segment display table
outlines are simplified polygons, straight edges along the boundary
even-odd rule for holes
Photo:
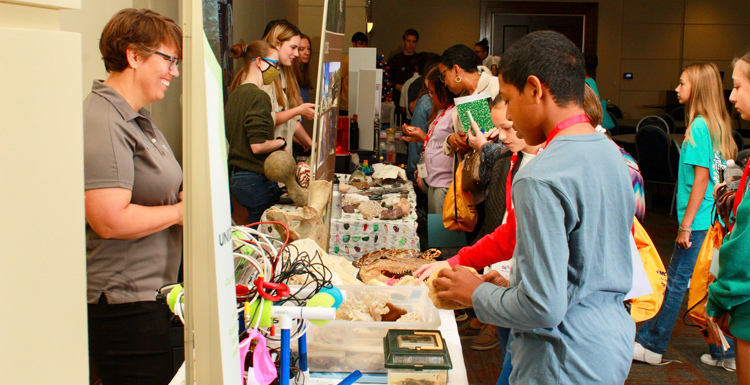
[[[351,213],[343,213],[341,218],[331,220],[329,247],[328,254],[342,256],[351,261],[356,261],[365,253],[383,249],[420,249],[420,241],[417,234],[416,211],[416,194],[411,182],[401,182],[397,188],[379,186],[371,187],[367,190],[361,190],[357,192],[342,194],[342,200],[347,200],[347,196],[353,195],[374,194],[386,199],[390,196],[405,196],[410,206],[410,213],[401,219],[393,220],[382,220],[376,217],[366,221],[359,212]],[[274,237],[280,236],[271,225],[262,225],[259,231]],[[273,207],[286,211],[294,211],[301,208],[293,205],[278,204]],[[347,183],[351,175],[345,174],[337,174],[341,183]],[[266,218],[265,212],[260,220],[265,222]]]
[[[462,351],[461,341],[458,332],[453,310],[439,310],[441,325],[439,329],[446,343],[452,363],[453,369],[448,372],[448,385],[468,385],[468,379]],[[337,385],[341,380],[341,378],[332,378],[316,373],[312,373],[310,377],[306,379],[305,385]],[[185,385],[185,362],[170,383],[170,385]],[[381,384],[386,383],[386,375],[374,376],[370,375],[371,382],[364,382],[360,380],[355,383],[359,384]]]
[[[439,329],[446,343],[452,363],[453,369],[448,372],[448,385],[468,385],[468,379],[462,351],[461,341],[458,332],[453,310],[439,310],[441,325]],[[305,385],[337,385],[345,375],[340,374],[334,378],[322,373],[312,373],[310,377],[306,379]],[[382,384],[387,383],[387,377],[384,373],[379,375],[367,375],[355,383],[357,384]]]

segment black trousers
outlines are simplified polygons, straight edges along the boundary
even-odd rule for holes
[[[108,304],[103,294],[98,304],[88,304],[89,358],[94,370],[98,374],[103,385],[124,384],[142,384],[165,385],[169,383],[174,375],[171,343],[169,338],[170,310],[165,306],[152,301],[121,304]]]

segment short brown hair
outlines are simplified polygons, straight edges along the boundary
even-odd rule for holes
[[[150,56],[163,44],[176,49],[178,58],[182,60],[182,30],[173,20],[147,9],[138,10],[131,8],[127,8],[116,13],[105,26],[102,32],[99,46],[105,66],[107,72],[120,72],[126,69],[129,65],[126,51],[129,47],[145,58]]]

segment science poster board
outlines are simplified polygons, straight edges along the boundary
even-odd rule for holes
[[[236,364],[239,353],[239,328],[236,311],[236,300],[231,231],[226,142],[224,128],[222,69],[217,56],[219,51],[212,48],[209,32],[218,31],[218,26],[212,23],[217,19],[215,11],[204,5],[201,0],[185,1],[183,9],[184,33],[182,74],[183,83],[184,203],[185,341],[185,384],[242,384],[241,368]]]
[[[317,81],[316,115],[313,128],[313,148],[311,153],[310,164],[314,180],[325,180],[332,181],[334,176],[338,110],[341,85],[341,75],[340,71],[345,41],[344,29],[345,25],[345,0],[325,0],[322,29]]]

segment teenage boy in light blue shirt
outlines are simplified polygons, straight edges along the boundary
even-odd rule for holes
[[[630,237],[635,205],[629,173],[617,148],[605,136],[598,134],[585,116],[583,104],[585,70],[582,53],[563,35],[550,31],[538,31],[525,36],[507,50],[500,65],[500,93],[508,105],[507,113],[528,145],[546,144],[546,148],[516,175],[511,187],[517,222],[517,243],[514,255],[516,263],[511,273],[511,287],[505,288],[492,284],[496,272],[478,278],[464,268],[444,269],[435,283],[447,288],[439,297],[471,305],[482,322],[512,329],[514,340],[511,344],[513,371],[509,381],[520,384],[623,384],[630,370],[635,324],[622,305],[625,294],[632,288],[632,267]]]

